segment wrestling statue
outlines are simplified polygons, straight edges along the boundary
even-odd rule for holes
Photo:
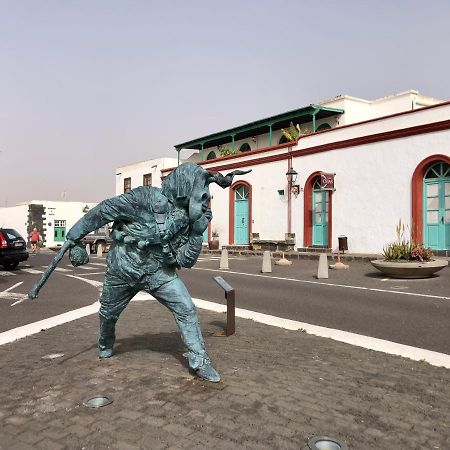
[[[69,230],[65,244],[40,280],[29,293],[29,298],[36,298],[40,289],[67,249],[70,249],[70,259],[75,266],[85,264],[90,259],[80,241],[84,236],[108,223],[113,222],[112,235],[113,241],[107,257],[107,267],[100,302],[100,331],[98,345],[100,358],[112,357],[115,338],[115,327],[120,315],[133,297],[141,290],[148,292],[172,312],[188,352],[189,367],[201,378],[213,382],[220,382],[220,376],[213,366],[205,349],[195,306],[189,293],[177,274],[177,269],[193,267],[202,249],[203,234],[211,220],[209,183],[215,182],[223,188],[231,186],[234,175],[242,175],[250,171],[235,171],[225,176],[217,172],[209,172],[194,163],[186,163],[179,166],[165,178],[161,188],[144,186],[136,188],[127,193],[103,201],[92,209]]]

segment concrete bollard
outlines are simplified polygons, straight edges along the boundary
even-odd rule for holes
[[[320,279],[327,279],[329,278],[328,271],[328,267],[327,254],[325,253],[321,253],[319,257],[319,262],[318,267],[317,278]]]
[[[270,251],[264,251],[263,255],[262,268],[261,272],[264,273],[271,273],[272,271],[271,258]]]
[[[90,244],[86,244],[86,248],[85,246],[87,254],[90,255],[91,253],[91,251]]]
[[[97,257],[102,257],[103,253],[103,246],[102,244],[98,244],[97,247]]]
[[[228,250],[226,249],[222,249],[220,261],[220,267],[218,267],[222,270],[228,270],[229,268]]]

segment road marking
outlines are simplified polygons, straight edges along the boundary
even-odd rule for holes
[[[364,348],[404,357],[419,361],[426,361],[432,365],[450,368],[450,355],[445,354],[380,339],[339,330],[286,319],[239,308],[235,308],[236,317],[253,320],[268,325],[291,330],[304,330],[308,333],[321,337],[330,338],[337,341]],[[91,305],[30,324],[0,333],[0,346],[39,332],[43,329],[51,328],[98,312],[99,301]],[[200,299],[193,298],[195,305],[199,308],[222,313],[226,312],[226,305],[216,303]],[[81,280],[98,287],[102,283],[71,275],[66,276]],[[141,292],[134,297],[137,301],[151,299],[149,294]]]
[[[38,270],[30,268],[24,268],[20,270],[23,272],[25,272],[31,274],[41,274],[45,272]]]
[[[15,276],[16,274],[17,273],[6,271],[0,271],[0,276],[8,277],[9,276]]]
[[[77,279],[88,283],[97,288],[102,286],[103,284],[103,282],[95,281],[97,280],[92,280],[80,277],[81,276],[71,275],[68,274],[65,276]]]
[[[99,275],[104,275],[105,273],[105,271],[101,272],[94,272],[84,273],[83,276]]]
[[[257,277],[269,279],[274,279],[284,281],[288,281],[300,283],[320,285],[323,286],[336,287],[377,292],[391,293],[401,295],[413,296],[429,298],[435,299],[450,300],[450,297],[427,294],[414,293],[410,292],[405,292],[385,289],[371,288],[360,286],[345,285],[333,283],[329,283],[309,280],[301,280],[289,278],[271,276],[256,274],[252,274],[237,272],[226,270],[193,267],[192,270],[199,270],[215,272],[220,272],[228,274],[233,274],[253,277]]]
[[[60,272],[70,272],[73,270],[67,269],[65,269],[60,267],[56,267],[55,270],[55,271]]]
[[[46,319],[9,330],[0,334],[0,346],[34,334],[38,333],[44,329],[48,329],[98,312],[99,308],[99,302],[96,302],[91,305],[71,311]]]
[[[101,266],[105,267],[108,265],[104,263],[99,263],[91,262],[89,263],[90,265]]]
[[[24,283],[23,282],[24,281],[19,282],[10,287],[3,291],[4,292],[8,292],[14,289],[20,285]]]
[[[236,317],[253,320],[268,325],[291,330],[298,330],[302,329],[311,334],[321,337],[330,338],[337,341],[364,348],[409,358],[413,360],[420,361],[424,360],[433,365],[450,368],[450,355],[405,345],[389,341],[339,330],[286,319],[239,308],[235,308]],[[193,300],[196,306],[200,308],[222,313],[226,312],[227,308],[226,305],[216,303],[195,298]]]

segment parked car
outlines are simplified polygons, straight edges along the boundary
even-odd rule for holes
[[[26,248],[26,242],[16,230],[9,228],[0,228],[0,264],[7,270],[11,270],[16,268],[20,262],[28,260],[29,254]]]
[[[107,251],[112,242],[112,239],[110,235],[110,230],[108,225],[106,225],[90,233],[83,237],[82,242],[84,245],[89,244],[92,253],[96,253],[98,248],[101,247],[103,252]]]

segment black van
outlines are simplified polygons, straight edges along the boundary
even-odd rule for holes
[[[21,261],[27,261],[29,254],[26,248],[26,242],[15,229],[7,228],[0,228],[0,264],[7,270],[15,269]]]

